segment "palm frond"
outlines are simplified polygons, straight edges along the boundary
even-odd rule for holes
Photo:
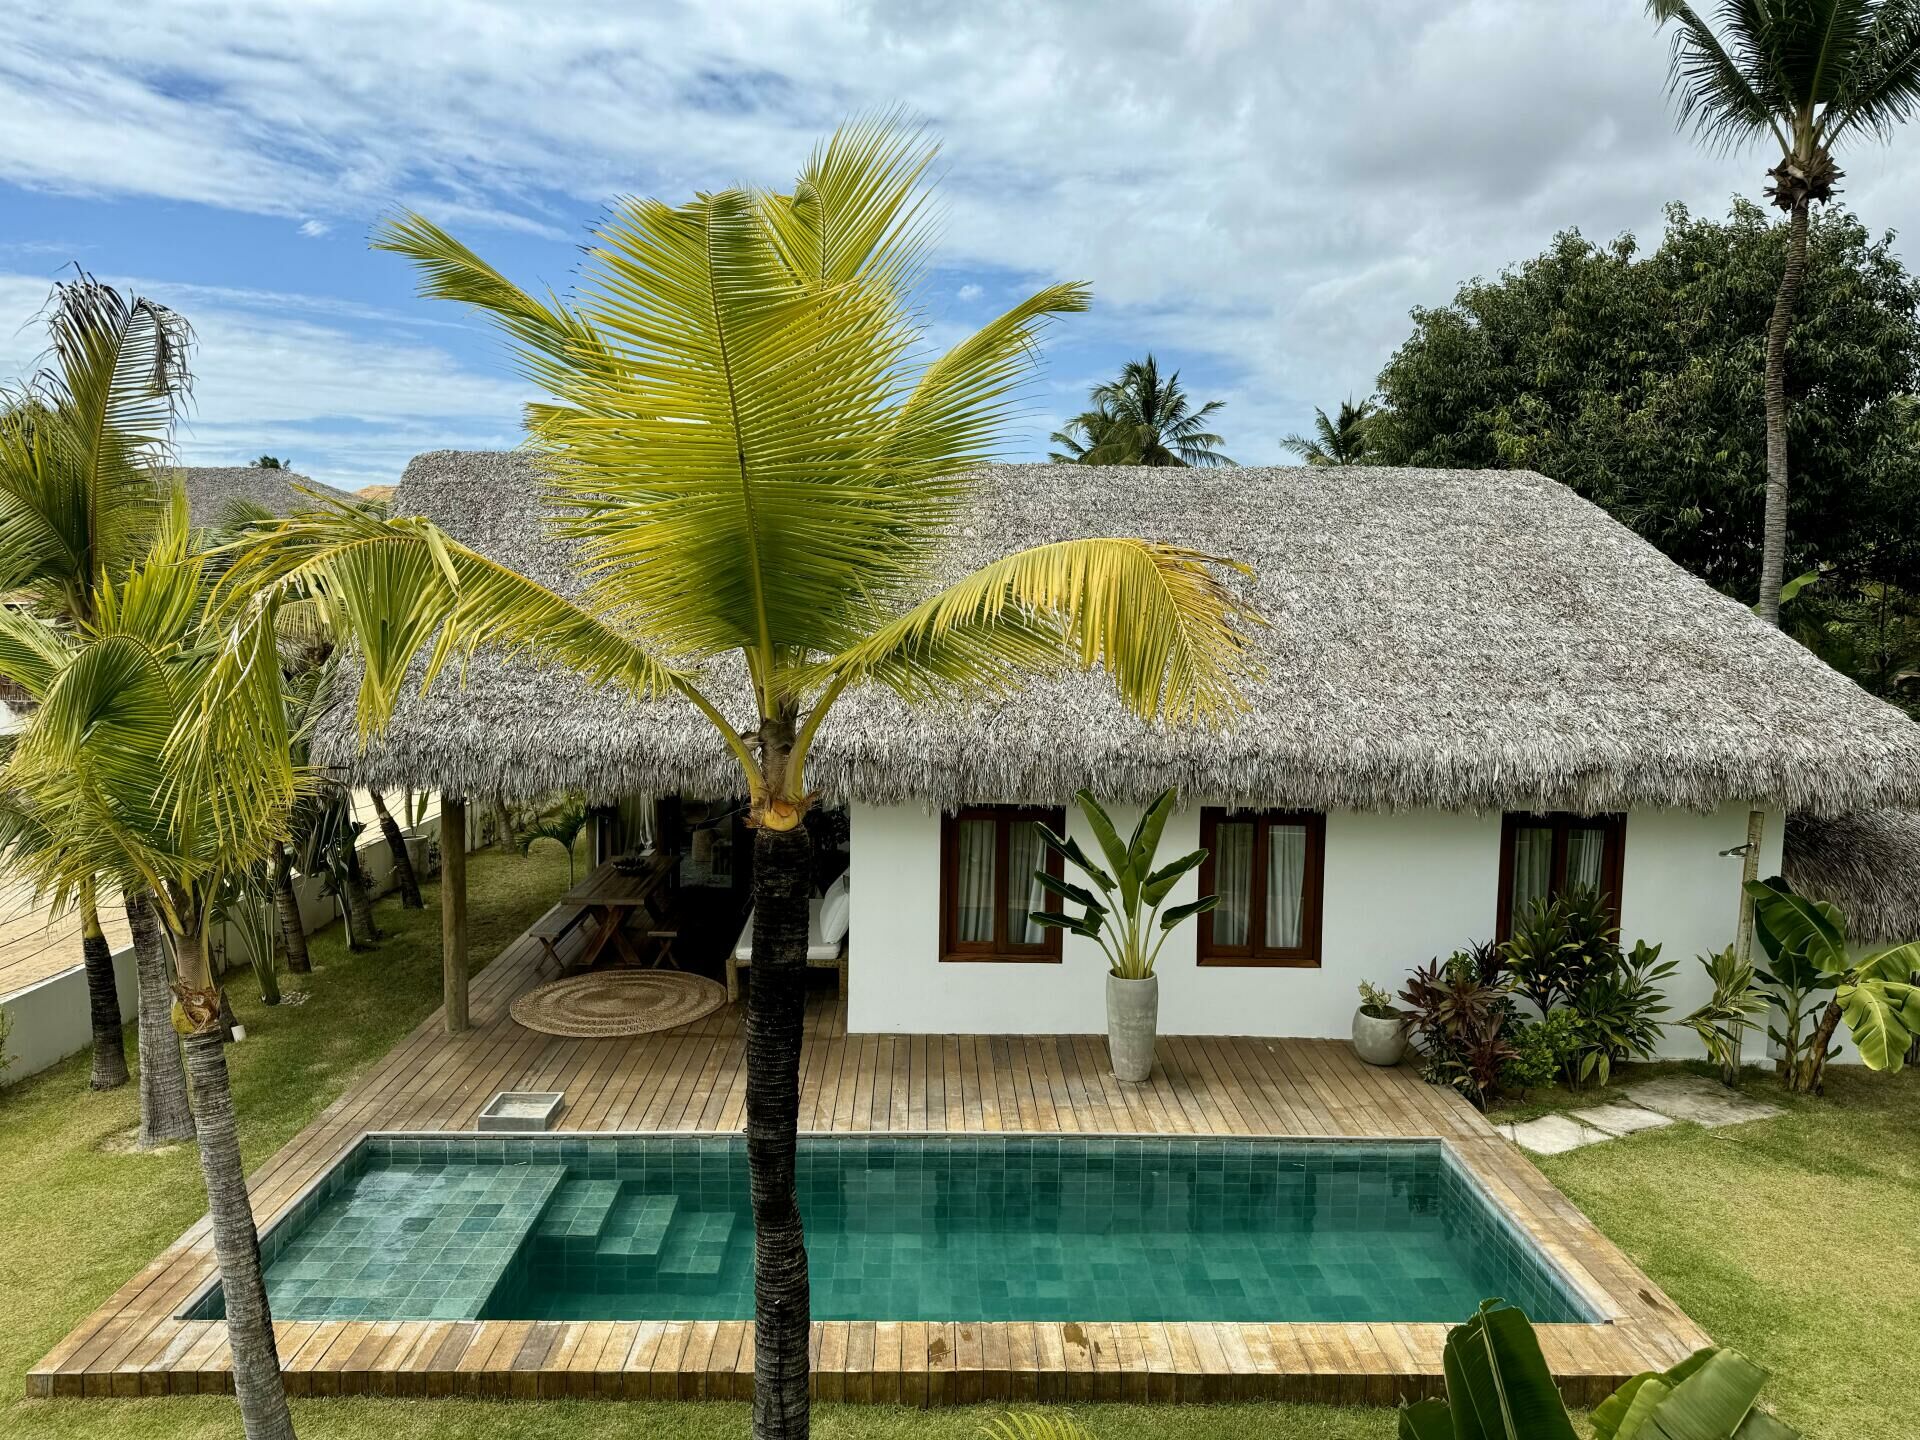
[[[1724,148],[1759,134],[1773,132],[1786,153],[1793,148],[1775,121],[1781,109],[1781,87],[1757,29],[1764,21],[1745,3],[1722,4],[1721,14],[1730,31],[1746,40],[1738,57],[1728,51],[1714,31],[1685,0],[1648,0],[1647,11],[1658,25],[1674,25],[1669,64],[1669,89],[1683,124],[1692,126],[1706,142]]]
[[[402,690],[410,663],[424,652],[428,657],[423,686],[431,685],[449,661],[482,650],[564,664],[596,684],[616,684],[639,699],[684,687],[689,679],[660,662],[621,631],[578,605],[465,547],[424,519],[379,517],[358,507],[333,504],[287,519],[249,544],[222,579],[216,604],[222,623],[256,629],[273,623],[265,607],[285,597],[311,600],[340,644],[353,646],[366,666],[357,711],[363,741],[384,727]],[[238,683],[240,661],[223,655],[221,685]]]
[[[55,286],[47,317],[50,363],[22,391],[0,398],[7,414],[0,422],[0,589],[37,588],[45,602],[74,614],[85,611],[85,589],[100,570],[121,568],[139,553],[159,500],[157,478],[170,453],[172,425],[191,392],[190,329],[179,315],[146,299],[122,293],[83,274]]]
[[[1004,692],[1026,674],[1066,665],[1107,670],[1129,707],[1144,717],[1214,720],[1244,708],[1240,686],[1254,673],[1243,632],[1259,618],[1236,599],[1220,571],[1246,573],[1234,562],[1172,546],[1137,539],[1099,538],[1065,541],[1021,551],[988,564],[813,670],[839,688],[870,679],[914,700],[936,693]]]
[[[905,125],[900,111],[878,114],[841,127],[809,156],[790,195],[767,193],[760,196],[760,211],[779,256],[800,285],[817,290],[867,279],[903,293],[914,287],[930,236],[927,199],[921,181],[940,149],[923,128]]]
[[[1829,144],[1851,131],[1866,131],[1889,141],[1895,126],[1912,119],[1920,107],[1920,0],[1885,0],[1876,9],[1870,31],[1861,41],[1850,68],[1822,119],[1823,137]]]

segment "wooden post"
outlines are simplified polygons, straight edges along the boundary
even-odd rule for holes
[[[447,1034],[458,1034],[469,1029],[467,936],[466,929],[467,903],[466,871],[467,867],[467,805],[465,799],[442,795],[440,812],[441,886],[443,949],[443,995]]]

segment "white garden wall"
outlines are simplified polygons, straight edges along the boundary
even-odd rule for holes
[[[1327,817],[1321,969],[1199,967],[1192,924],[1179,930],[1160,957],[1162,1033],[1345,1037],[1362,978],[1397,988],[1414,966],[1494,931],[1501,820],[1497,814],[1335,812]],[[939,951],[939,816],[909,805],[851,807],[850,1029],[862,1032],[1088,1033],[1104,1030],[1104,963],[1092,943],[1068,935],[1062,964],[942,963]],[[1745,841],[1746,809],[1729,805],[1713,815],[1662,811],[1634,812],[1628,819],[1622,886],[1623,940],[1661,941],[1680,967],[1667,991],[1674,1016],[1691,1009],[1707,992],[1695,955],[1729,943],[1737,914],[1739,859],[1719,853]],[[1175,856],[1198,845],[1198,808],[1187,808],[1170,821],[1161,853]],[[1777,873],[1781,840],[1778,816],[1770,816],[1761,874]],[[1668,1036],[1672,1054],[1698,1054],[1698,1040],[1683,1031]],[[1069,831],[1092,849],[1082,817],[1069,809]],[[1192,898],[1198,881],[1190,876],[1175,898]],[[1115,814],[1123,830],[1135,822],[1137,810]]]
[[[7,996],[0,1004],[12,1023],[4,1048],[13,1061],[0,1076],[0,1083],[12,1083],[44,1069],[91,1045],[90,1011],[84,972],[79,964]],[[374,896],[392,889],[393,863],[380,829],[371,825],[362,833],[359,851]],[[305,930],[311,934],[338,919],[337,901],[323,894],[319,878],[296,876],[295,885]],[[114,952],[117,986],[124,1020],[132,1021],[137,1003],[137,966],[131,947]],[[437,812],[406,832],[410,854],[418,873],[424,874],[427,849],[438,828]],[[228,969],[245,968],[238,938],[227,948],[234,958]],[[469,845],[472,849],[473,819],[469,815]]]

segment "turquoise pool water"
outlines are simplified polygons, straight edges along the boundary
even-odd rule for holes
[[[803,1139],[798,1171],[811,1260],[813,1312],[817,1319],[1032,1321],[1458,1321],[1487,1296],[1503,1296],[1541,1322],[1593,1321],[1593,1311],[1438,1142],[1385,1143],[1039,1136]],[[370,1135],[262,1239],[272,1311],[279,1319],[745,1319],[752,1311],[752,1231],[744,1141],[732,1136],[420,1137]],[[201,1319],[221,1314],[217,1288],[188,1312]]]

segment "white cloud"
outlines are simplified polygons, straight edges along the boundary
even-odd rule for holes
[[[308,238],[320,238],[329,233],[332,228],[330,224],[318,220],[310,219],[301,223],[298,228],[301,235]]]
[[[984,293],[983,287],[975,283],[968,283],[961,286],[956,293],[956,298],[963,303],[971,303],[979,300]]]
[[[1459,281],[1531,254],[1568,224],[1603,238],[1629,227],[1651,232],[1672,197],[1717,214],[1731,191],[1757,196],[1764,162],[1758,150],[1715,158],[1675,131],[1664,91],[1666,48],[1639,6],[1615,0],[1437,0],[1427,5],[1346,0],[1106,0],[1094,24],[1084,8],[995,0],[960,7],[923,0],[747,0],[727,7],[683,2],[613,10],[592,0],[527,8],[499,0],[177,2],[133,8],[115,0],[28,0],[0,60],[0,177],[56,190],[180,199],[336,225],[358,225],[398,201],[453,221],[570,240],[614,193],[680,194],[729,181],[780,182],[821,133],[846,114],[907,102],[944,137],[945,265],[1093,282],[1098,310],[1074,331],[1211,356],[1243,379],[1232,417],[1261,446],[1347,392],[1365,393],[1414,304],[1445,301]],[[1920,227],[1920,143],[1856,145],[1845,158],[1849,193],[1875,229]]]
[[[330,483],[354,485],[395,480],[409,457],[423,450],[450,446],[504,448],[519,443],[519,409],[533,392],[512,377],[474,373],[441,348],[422,342],[402,326],[374,325],[357,331],[299,316],[293,298],[262,292],[137,281],[134,289],[189,314],[195,328],[194,397],[177,440],[183,459],[200,464],[240,463],[265,450],[292,455],[298,467]],[[45,336],[36,324],[0,334],[0,376],[18,377],[38,366]],[[38,277],[0,272],[0,316],[32,316],[44,308],[49,284]],[[379,315],[363,308],[358,319]],[[322,300],[310,308],[326,313]]]

